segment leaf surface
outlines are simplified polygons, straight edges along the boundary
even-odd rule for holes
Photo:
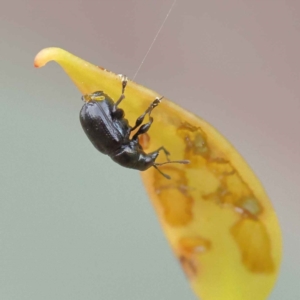
[[[182,266],[195,293],[201,300],[263,300],[267,298],[275,283],[279,270],[282,248],[280,227],[274,210],[261,184],[245,161],[227,140],[208,123],[164,98],[162,102],[153,112],[154,123],[148,133],[141,136],[140,142],[146,152],[154,151],[162,145],[171,152],[171,160],[187,159],[192,162],[188,165],[167,165],[160,168],[173,179],[167,180],[153,168],[141,173],[145,187],[158,216],[159,220],[176,257]],[[116,102],[121,92],[121,83],[120,76],[85,61],[59,48],[47,48],[38,53],[34,63],[36,67],[40,67],[53,60],[60,64],[78,88],[82,94],[87,94],[100,90],[111,96]],[[125,111],[129,123],[133,125],[137,117],[141,115],[155,98],[161,95],[129,80],[125,93],[126,98],[120,105]],[[160,153],[157,162],[165,161],[164,155]]]

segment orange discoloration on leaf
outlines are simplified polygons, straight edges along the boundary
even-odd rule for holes
[[[171,226],[182,226],[188,224],[192,220],[193,216],[192,210],[193,202],[193,198],[189,195],[189,191],[186,188],[188,183],[183,169],[179,169],[179,167],[170,166],[163,169],[172,177],[172,181],[168,181],[157,172],[155,175],[154,185],[156,189],[156,194],[159,199],[161,207],[163,211],[165,221]]]
[[[178,243],[180,247],[182,253],[186,255],[192,255],[204,253],[212,248],[211,247],[211,242],[207,239],[203,238],[199,236],[190,236],[188,237],[184,237],[180,239]]]
[[[207,239],[203,238],[199,236],[191,236],[187,237],[184,237],[179,240],[178,243],[177,255],[182,266],[187,276],[191,281],[195,280],[201,271],[200,258],[199,256],[204,254],[211,249],[211,242]]]
[[[185,158],[190,160],[195,159],[197,155],[204,156],[202,157],[207,157],[209,153],[209,149],[207,145],[206,135],[205,134],[201,129],[202,128],[193,126],[187,122],[184,122],[177,130],[178,135],[182,138],[186,146],[185,149]]]
[[[164,231],[175,254],[178,258],[189,279],[191,285],[197,295],[203,300],[265,300],[273,287],[278,273],[281,257],[281,234],[276,214],[262,186],[252,171],[243,159],[227,140],[208,123],[164,98],[161,104],[153,112],[154,123],[146,135],[141,136],[140,143],[149,153],[163,146],[170,151],[172,159],[188,159],[192,162],[188,165],[171,165],[162,167],[162,171],[172,176],[172,180],[167,180],[152,168],[142,173],[144,183]],[[39,67],[51,60],[58,62],[64,69],[79,89],[84,94],[102,90],[116,100],[120,97],[121,85],[120,76],[93,65],[61,49],[50,48],[40,51],[35,60],[35,66]],[[130,124],[134,124],[137,117],[142,113],[159,94],[128,80],[125,99],[120,105],[125,111]],[[162,153],[158,158],[158,163],[166,160]]]
[[[269,237],[265,227],[261,222],[252,219],[246,218],[239,221],[231,228],[231,232],[240,249],[242,262],[251,272],[258,273],[270,273],[274,272],[274,264],[273,259],[271,255],[271,245]]]
[[[198,273],[198,268],[194,260],[186,256],[182,255],[178,257],[178,259],[184,272],[189,280],[191,281],[195,278],[197,277]]]

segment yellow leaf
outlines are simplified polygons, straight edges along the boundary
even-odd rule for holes
[[[240,155],[225,138],[206,122],[164,98],[162,102],[152,114],[154,122],[147,134],[142,135],[140,142],[147,153],[163,146],[170,150],[173,159],[187,159],[192,162],[188,165],[166,165],[162,170],[171,176],[173,180],[168,180],[152,168],[142,173],[144,184],[157,213],[161,224],[172,248],[187,276],[196,295],[203,300],[262,300],[267,298],[276,280],[279,270],[282,248],[280,227],[274,210],[261,184]],[[53,60],[60,64],[76,85],[82,94],[88,94],[99,90],[103,91],[116,101],[121,94],[121,81],[118,75],[91,64],[61,49],[49,48],[41,51],[35,58],[35,66],[40,67]],[[158,94],[129,80],[125,93],[127,98],[120,105],[125,111],[130,124],[134,124],[137,117],[142,114]]]

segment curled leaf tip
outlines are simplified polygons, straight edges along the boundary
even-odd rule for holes
[[[42,50],[35,56],[34,63],[34,67],[38,68],[42,67],[48,63],[49,61],[53,60],[53,56],[58,52],[61,51],[65,51],[59,48],[51,47],[50,48],[46,48]]]
[[[50,61],[54,60],[58,57],[60,57],[66,55],[68,52],[60,48],[54,47],[49,47],[51,48],[46,48],[42,50],[35,56],[34,61],[34,67],[39,68],[44,66]]]

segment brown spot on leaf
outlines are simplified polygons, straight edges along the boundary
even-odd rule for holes
[[[98,68],[109,73],[114,73],[109,70],[100,66],[97,66]]]
[[[155,173],[154,182],[155,189],[164,213],[164,217],[166,222],[171,226],[182,226],[188,224],[192,220],[193,216],[192,207],[193,209],[193,199],[189,193],[188,183],[185,177],[184,171],[176,167],[169,166],[163,169],[164,172],[171,176],[172,180],[170,181],[161,176],[158,172]]]
[[[243,211],[251,216],[255,217],[262,213],[262,207],[259,203],[255,197],[250,195],[251,196],[242,197],[238,202],[238,207],[242,209]]]
[[[208,163],[207,165],[210,170],[215,174],[221,177],[232,175],[235,173],[235,170],[229,161],[224,159],[225,158],[215,158],[213,159],[208,159]]]
[[[197,276],[197,267],[194,261],[183,255],[179,257],[179,261],[188,279],[191,280]]]
[[[257,218],[260,213],[261,215],[263,208],[259,202],[255,197],[252,192],[252,191],[242,178],[239,173],[235,170],[230,162],[222,158],[215,158],[213,159],[209,158],[207,162],[207,166],[209,170],[213,172],[218,179],[220,184],[217,190],[213,193],[208,194],[203,197],[208,200],[212,200],[216,203],[222,205],[231,205],[235,210],[237,212],[251,218]]]
[[[253,195],[251,190],[233,166],[230,161],[217,155],[208,145],[206,136],[200,127],[196,127],[186,122],[179,127],[177,131],[185,143],[185,158],[189,159],[193,162],[190,166],[201,168],[203,171],[206,167],[209,172],[214,175],[219,184],[215,191],[205,195],[202,195],[204,199],[213,201],[217,204],[230,206],[239,213],[252,218],[257,218],[258,215],[262,213],[263,209],[256,198]],[[209,182],[213,182],[211,179]]]
[[[191,221],[192,217],[192,209],[193,199],[184,195],[179,189],[173,188],[169,188],[171,189],[166,189],[162,190],[160,194],[159,193],[160,202],[164,210],[164,215],[165,219],[169,225],[174,226],[181,226],[185,225]]]
[[[248,218],[244,218],[239,221],[231,228],[231,232],[237,244],[241,254],[241,258],[242,262],[246,268],[250,271],[254,273],[270,273],[274,272],[274,265],[273,260],[271,254],[271,244],[269,236],[264,224],[256,220]]]
[[[182,138],[186,146],[185,149],[186,158],[192,159],[195,155],[204,156],[202,157],[207,157],[209,153],[209,149],[207,143],[206,136],[205,134],[200,127],[196,127],[186,122],[180,126],[177,130],[178,135]]]
[[[203,238],[199,236],[195,236],[191,237],[184,237],[179,240],[179,243],[181,251],[185,253],[187,255],[192,255],[202,253],[204,253],[210,250],[211,248],[211,242],[207,239]]]
[[[187,276],[190,280],[197,276],[197,274],[199,271],[199,263],[198,256],[205,253],[211,249],[211,242],[208,240],[199,236],[190,237],[184,237],[180,239],[178,244],[179,258],[181,265]]]

